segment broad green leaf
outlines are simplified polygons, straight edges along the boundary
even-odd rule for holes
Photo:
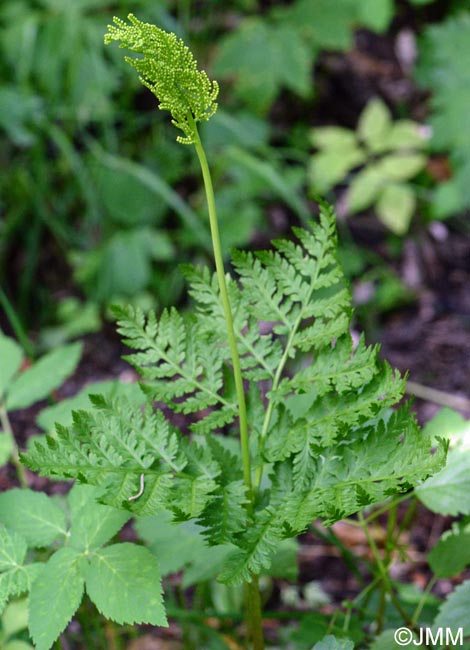
[[[130,517],[130,513],[97,503],[96,499],[100,495],[100,490],[88,485],[74,485],[68,497],[71,513],[71,525],[69,542],[70,546],[87,553],[91,550],[98,548],[110,540],[122,527]]]
[[[440,471],[415,489],[418,498],[431,510],[440,514],[447,515],[470,514],[470,450],[462,451],[457,448],[449,452],[446,466]]]
[[[393,0],[362,0],[357,3],[358,9],[359,19],[363,25],[377,32],[382,32],[386,30],[394,14],[395,7],[394,6]]]
[[[286,87],[303,96],[307,96],[312,88],[310,76],[312,56],[299,31],[286,24],[275,25],[257,18],[249,18],[244,20],[240,26],[221,41],[213,70],[215,75],[235,77],[236,82],[235,89],[238,95],[256,111],[263,113],[268,109],[281,87]],[[269,61],[268,67],[265,61]]]
[[[43,493],[24,489],[13,489],[0,494],[0,522],[21,535],[31,547],[37,547],[46,546],[59,537],[66,535],[66,524],[64,511],[54,502],[54,500]]]
[[[128,227],[143,224],[155,223],[156,219],[161,218],[166,204],[162,201],[155,201],[155,196],[151,189],[142,183],[138,177],[125,169],[114,169],[104,164],[95,164],[92,169],[93,179],[97,186],[99,195],[103,202],[104,206],[112,220]]]
[[[270,132],[270,127],[264,120],[247,111],[234,111],[228,112],[219,107],[216,114],[208,121],[201,124],[201,133],[205,149],[219,151],[227,147],[233,146],[237,146],[246,151],[248,149],[258,149],[267,143]]]
[[[328,191],[340,182],[344,180],[346,176],[350,171],[364,162],[365,157],[363,152],[358,148],[352,148],[345,150],[328,150],[322,151],[312,157],[309,170],[310,181],[314,190],[320,193],[324,193]]]
[[[386,148],[387,150],[420,149],[426,145],[426,138],[420,125],[412,120],[400,120],[393,123],[385,142]]]
[[[13,441],[11,436],[9,433],[0,431],[0,467],[7,463],[12,453],[13,449]]]
[[[98,160],[112,171],[128,174],[154,194],[155,200],[164,202],[180,217],[181,221],[192,234],[200,246],[207,251],[211,250],[210,235],[206,226],[202,223],[197,214],[167,182],[157,174],[144,165],[134,162],[123,156],[116,156],[105,151],[94,145],[91,150]]]
[[[79,571],[79,554],[76,550],[69,547],[64,547],[59,550],[49,559],[44,568],[32,585],[30,595],[29,629],[37,650],[49,650],[59,635],[67,626],[81,602],[84,589],[84,580]]]
[[[455,526],[452,531],[449,531],[444,534],[428,555],[428,561],[437,578],[451,577],[460,573],[470,562],[470,524],[465,526]]]
[[[372,205],[377,198],[383,186],[384,182],[383,176],[379,172],[376,167],[370,165],[354,177],[350,184],[347,195],[347,203],[349,211],[354,214],[363,210]]]
[[[443,220],[455,214],[461,210],[462,204],[462,194],[454,177],[436,187],[433,193],[430,207],[432,218],[439,220]]]
[[[9,531],[2,525],[0,528],[0,571],[5,571],[14,570],[23,564],[26,554],[27,548],[27,544],[24,538],[14,531]]]
[[[310,136],[310,140],[313,146],[317,148],[326,150],[335,149],[343,152],[352,149],[358,149],[358,144],[357,137],[354,131],[341,127],[332,126],[330,127],[319,127],[312,129]]]
[[[161,626],[166,626],[167,622],[163,603],[159,569],[157,560],[147,548],[128,543],[111,545],[92,554],[91,560],[85,571],[87,593],[103,615],[121,624],[144,623]]]
[[[432,627],[434,631],[449,628],[456,634],[459,628],[463,628],[463,636],[468,636],[470,633],[470,619],[468,615],[468,607],[470,600],[470,580],[466,580],[456,588],[447,598],[441,607]]]
[[[21,347],[11,338],[4,336],[0,331],[0,402],[5,392],[8,390],[11,381],[20,368],[23,358],[23,353]]]
[[[81,260],[81,267],[77,278],[90,289],[97,299],[107,302],[121,296],[135,296],[136,292],[143,291],[150,282],[152,270],[152,264],[154,260],[165,260],[172,259],[174,254],[172,245],[167,234],[144,226],[115,231],[100,247],[88,252],[77,259]]]
[[[448,407],[444,407],[430,420],[423,426],[423,432],[435,438],[442,437],[450,439],[452,444],[460,445],[461,449],[470,447],[470,420],[465,419],[460,413]]]
[[[201,534],[202,529],[193,522],[172,523],[172,515],[168,512],[163,512],[158,515],[138,519],[136,523],[136,529],[139,535],[147,544],[152,552],[157,557],[162,577],[181,570],[189,564],[198,560],[200,553],[204,553],[207,546]]]
[[[28,604],[27,599],[23,599],[19,600],[13,601],[5,608],[1,621],[3,634],[8,638],[26,628],[28,623]]]
[[[271,565],[264,574],[274,577],[286,579],[286,580],[297,581],[299,573],[298,560],[299,544],[296,539],[285,539],[279,543],[278,548]]]
[[[82,347],[80,343],[75,343],[58,348],[47,354],[31,367],[19,375],[12,384],[7,397],[6,405],[8,410],[13,410],[27,407],[45,398],[54,390],[59,387],[68,376],[73,373],[80,359]]]
[[[341,639],[336,637],[332,635],[326,635],[322,640],[318,642],[313,646],[313,650],[353,650],[354,644],[351,640],[347,639]]]
[[[386,186],[381,192],[376,205],[377,214],[380,220],[393,232],[398,235],[404,235],[408,230],[415,208],[415,196],[412,189],[406,185],[398,184],[392,184]]]
[[[423,648],[422,644],[419,643],[418,638],[415,632],[410,632],[410,642],[404,646],[397,643],[395,639],[395,629],[387,629],[374,638],[368,649],[369,650],[399,650],[404,647],[407,648],[413,647],[414,648]]]
[[[380,150],[385,140],[388,136],[392,125],[390,111],[384,102],[379,99],[373,99],[367,105],[360,116],[357,129],[360,137],[372,152]]]
[[[24,641],[18,640],[14,640],[7,642],[7,643],[3,648],[3,650],[36,650],[30,644]]]
[[[222,571],[226,565],[228,558],[235,551],[235,546],[231,544],[222,544],[214,547],[205,547],[192,562],[190,567],[185,570],[182,584],[184,588],[203,582],[215,579]]]
[[[279,14],[282,21],[291,23],[300,33],[304,33],[312,50],[317,51],[321,49],[334,50],[347,50],[353,46],[353,28],[357,19],[355,3],[350,0],[337,0],[333,3],[329,0],[298,0],[283,14]]]
[[[146,398],[137,383],[123,383],[117,381],[106,381],[89,384],[77,394],[70,398],[65,399],[52,406],[42,409],[36,420],[37,424],[42,428],[51,433],[54,431],[56,422],[66,427],[72,425],[72,412],[89,408],[91,404],[89,396],[96,394],[102,394],[112,398],[125,397],[133,403],[137,405],[142,405],[146,402]]]
[[[418,172],[422,170],[426,163],[426,156],[419,154],[396,153],[388,155],[379,163],[379,169],[382,174],[391,180],[396,181],[407,180],[413,178]]]

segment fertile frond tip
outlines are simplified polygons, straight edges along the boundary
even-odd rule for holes
[[[124,57],[126,61],[138,71],[141,81],[158,98],[160,110],[170,110],[173,124],[185,134],[177,138],[180,143],[193,144],[196,136],[195,123],[209,119],[217,110],[216,100],[219,89],[217,82],[209,79],[205,71],[198,70],[197,63],[188,47],[173,33],[167,32],[151,24],[142,22],[130,13],[128,19],[130,24],[116,17],[113,18],[114,25],[109,25],[107,33],[104,38],[105,45],[118,40],[121,48],[143,55],[143,58]]]

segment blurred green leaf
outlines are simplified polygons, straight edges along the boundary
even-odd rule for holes
[[[383,176],[380,172],[376,165],[369,165],[368,167],[357,174],[352,180],[349,186],[347,194],[347,202],[348,208],[351,213],[359,212],[367,208],[373,204],[378,197],[382,189],[384,182]]]
[[[468,616],[468,605],[470,598],[470,580],[466,580],[462,584],[458,585],[455,589],[447,598],[441,607],[432,627],[433,631],[441,630],[445,630],[449,627],[455,635],[461,627],[465,638],[470,634],[470,620]]]
[[[41,99],[37,96],[26,93],[13,86],[4,85],[0,87],[0,126],[7,134],[16,145],[24,147],[32,145],[36,139],[36,135],[34,125],[38,123],[43,116],[42,103]]]
[[[378,169],[383,175],[391,180],[396,181],[407,180],[414,177],[418,172],[422,170],[426,163],[427,157],[421,154],[409,153],[396,153],[385,156],[378,165]]]
[[[364,155],[362,151],[357,148],[351,148],[349,149],[335,149],[318,153],[312,157],[309,172],[310,177],[313,189],[317,192],[321,193],[325,193],[331,189],[340,182],[344,180],[346,175],[353,169],[364,162]]]
[[[416,78],[421,85],[432,91],[431,104],[432,113],[430,121],[432,129],[431,145],[435,150],[450,151],[454,169],[454,182],[460,196],[460,208],[470,204],[470,166],[468,162],[470,158],[470,112],[468,108],[470,101],[470,93],[468,81],[468,71],[470,67],[470,13],[462,11],[459,15],[448,18],[440,23],[427,27],[419,44],[420,55],[416,72]]]
[[[461,451],[458,447],[449,452],[446,465],[443,469],[426,480],[423,484],[415,488],[416,495],[431,511],[444,515],[470,514],[470,450]]]
[[[382,32],[386,30],[394,14],[395,8],[393,0],[362,0],[357,3],[358,7],[358,14],[361,24],[377,32]]]
[[[326,635],[322,640],[318,642],[313,646],[313,650],[353,650],[354,644],[351,640],[347,639],[341,639],[336,637],[332,635]]]
[[[11,436],[9,433],[0,431],[0,467],[6,464],[9,460],[14,449],[13,445],[13,441]]]
[[[383,101],[379,99],[372,99],[366,106],[360,116],[357,129],[360,137],[372,152],[380,150],[389,134],[392,126],[391,115],[389,109]]]
[[[20,346],[11,338],[4,336],[0,331],[0,399],[8,388],[13,378],[20,369],[23,358],[23,352]]]
[[[332,126],[328,126],[326,127],[318,127],[311,130],[310,136],[310,140],[313,146],[320,149],[344,151],[356,150],[358,147],[358,143],[356,133],[353,131],[342,127]]]
[[[357,17],[357,3],[347,0],[337,0],[333,3],[329,0],[298,0],[282,15],[282,19],[295,26],[306,38],[312,51],[316,53],[319,49],[334,50],[347,50],[353,46],[353,30]]]
[[[23,598],[23,599],[10,602],[7,607],[6,607],[1,619],[2,631],[6,639],[27,628],[28,616],[28,606],[27,599]]]
[[[62,400],[56,404],[42,409],[36,420],[37,424],[48,433],[53,433],[56,422],[64,426],[68,426],[72,424],[72,411],[84,410],[90,407],[89,395],[100,394],[105,395],[110,398],[115,398],[124,397],[133,403],[140,404],[144,404],[146,400],[145,396],[137,383],[122,383],[116,380],[111,381],[97,382],[87,385],[73,397]]]
[[[400,120],[393,123],[389,132],[385,140],[385,145],[387,150],[414,149],[418,149],[423,148],[426,144],[427,140],[425,136],[425,131],[421,128],[419,124],[411,120]]]
[[[75,255],[76,278],[85,285],[96,300],[108,302],[123,296],[133,296],[146,288],[150,281],[153,261],[163,261],[173,259],[174,251],[171,241],[167,232],[144,227],[117,231],[105,242],[100,247],[86,253]]]
[[[54,390],[58,388],[69,375],[73,373],[80,359],[82,348],[81,343],[74,343],[56,349],[44,356],[31,367],[19,374],[10,386],[6,401],[7,410],[14,410],[27,407],[45,398]]]
[[[452,530],[444,533],[436,545],[431,550],[428,556],[428,562],[437,578],[452,577],[463,571],[470,562],[470,523],[460,522],[453,526]]]
[[[281,88],[286,87],[303,96],[307,96],[312,90],[310,75],[312,56],[298,31],[287,25],[276,25],[258,18],[246,18],[237,29],[223,38],[220,43],[213,69],[213,75],[223,77],[231,77],[236,80],[235,91],[253,110],[262,113],[266,112]]]
[[[402,184],[389,184],[381,192],[378,198],[376,208],[379,219],[393,232],[398,235],[404,235],[408,230],[415,208],[415,196],[412,189],[406,185]]]

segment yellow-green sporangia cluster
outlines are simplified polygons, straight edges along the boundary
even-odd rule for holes
[[[114,25],[108,25],[108,32],[105,36],[105,45],[115,40],[120,42],[120,47],[143,55],[143,58],[124,57],[126,61],[138,71],[142,82],[158,99],[160,109],[170,111],[173,124],[186,135],[177,137],[179,142],[192,145],[195,141],[195,122],[209,119],[215,112],[217,108],[216,100],[219,88],[216,81],[211,81],[205,72],[198,70],[197,63],[189,49],[175,34],[167,32],[151,24],[141,22],[132,14],[128,14],[129,24],[117,17],[113,17]]]

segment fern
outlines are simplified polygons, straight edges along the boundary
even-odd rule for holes
[[[390,408],[403,396],[404,380],[377,356],[378,346],[367,347],[362,337],[354,350],[349,331],[351,312],[349,294],[337,260],[334,213],[322,205],[320,224],[313,224],[310,231],[296,229],[297,242],[274,241],[275,252],[235,253],[233,262],[240,276],[227,280],[233,306],[235,331],[243,375],[249,389],[250,430],[255,464],[261,472],[265,463],[271,464],[270,482],[285,483],[281,499],[273,488],[267,503],[258,504],[250,518],[247,509],[247,496],[238,459],[221,447],[216,435],[222,426],[236,430],[236,406],[230,374],[231,363],[217,284],[207,269],[183,268],[196,306],[190,315],[182,316],[175,310],[164,311],[160,317],[131,308],[115,308],[120,333],[134,352],[127,357],[141,374],[143,392],[175,413],[184,413],[192,419],[190,429],[207,436],[197,445],[170,424],[163,412],[148,405],[142,412],[123,400],[118,402],[94,397],[94,411],[76,413],[72,428],[58,427],[57,436],[36,441],[24,460],[31,469],[59,478],[74,478],[103,487],[103,502],[143,514],[152,514],[165,508],[172,510],[178,520],[197,518],[210,544],[233,543],[239,548],[223,575],[225,580],[242,581],[267,568],[278,543],[289,527],[298,532],[319,516],[328,524],[414,485],[442,465],[444,451],[430,455],[430,444],[405,408],[391,415]],[[139,498],[129,501],[139,490],[142,475],[145,489]]]
[[[159,109],[171,111],[173,124],[185,134],[177,138],[182,144],[194,144],[194,122],[209,120],[217,109],[216,99],[218,94],[218,82],[211,82],[204,71],[198,71],[196,62],[188,47],[175,34],[166,32],[153,25],[140,21],[133,14],[128,15],[129,24],[118,18],[114,18],[114,25],[109,25],[105,40],[106,44],[120,40],[120,46],[138,54],[143,54],[143,58],[137,59],[125,57],[126,61],[139,72],[141,82],[159,99]]]
[[[180,40],[129,15],[130,26],[117,18],[107,37],[145,58],[128,60],[160,101],[160,107],[171,111],[174,124],[186,134],[180,141],[194,144],[200,163],[207,197],[216,271],[184,266],[194,307],[184,316],[173,308],[158,315],[129,307],[114,308],[120,333],[132,352],[127,358],[141,375],[141,387],[148,399],[144,410],[128,402],[94,397],[92,411],[75,413],[72,427],[57,427],[56,435],[34,441],[22,460],[29,468],[51,477],[76,479],[99,487],[102,502],[143,515],[171,511],[176,520],[196,519],[209,545],[232,544],[235,548],[221,577],[225,582],[246,582],[250,605],[247,615],[256,650],[262,650],[261,611],[255,576],[269,568],[280,541],[303,531],[317,516],[328,524],[419,483],[443,465],[445,454],[444,444],[432,455],[430,438],[421,433],[407,409],[389,410],[403,397],[404,379],[377,358],[378,347],[368,348],[362,338],[355,349],[349,332],[352,311],[349,291],[337,257],[336,221],[333,209],[322,203],[319,222],[293,232],[295,239],[274,241],[271,251],[233,253],[234,275],[225,274],[210,172],[196,124],[212,115],[218,86],[208,80]],[[240,456],[226,450],[230,442],[220,434],[234,435],[240,440]],[[185,414],[189,435],[172,425],[174,414]]]

